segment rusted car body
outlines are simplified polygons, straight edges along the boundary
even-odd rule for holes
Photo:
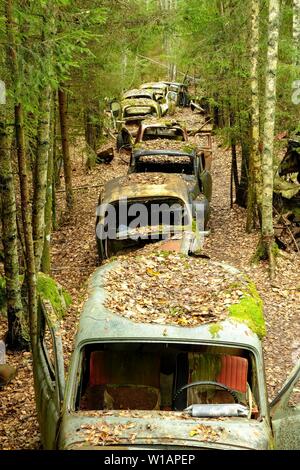
[[[300,404],[289,401],[299,383],[300,375],[300,362],[296,366],[277,397],[269,405],[267,395],[261,341],[243,321],[223,320],[215,330],[210,323],[192,327],[175,326],[151,323],[139,323],[113,313],[104,306],[107,293],[104,287],[104,276],[119,264],[115,261],[100,268],[94,273],[89,286],[89,295],[82,312],[65,387],[61,326],[45,307],[39,309],[38,359],[34,363],[37,392],[37,408],[43,446],[47,449],[72,449],[115,450],[120,449],[176,450],[227,449],[232,450],[289,449],[300,450]],[[190,393],[200,383],[205,389],[208,385],[204,373],[200,371],[201,381],[194,383],[188,372],[190,364],[194,372],[199,364],[214,364],[215,359],[221,365],[214,372],[218,382],[209,383],[213,391],[211,395]],[[45,325],[50,332],[51,344],[45,341]]]
[[[160,103],[162,116],[163,116],[168,112],[169,108],[169,101],[167,97],[168,90],[168,86],[163,82],[152,82],[148,83],[145,83],[140,86],[140,90],[146,90],[154,94],[154,99],[158,102]]]
[[[197,147],[189,143],[186,129],[182,125],[175,121],[168,121],[163,119],[156,121],[145,121],[140,125],[130,160],[129,173],[146,173],[157,172],[174,174],[178,174],[184,180],[188,190],[190,199],[196,208],[198,200],[204,207],[204,229],[206,229],[209,218],[209,206],[212,195],[212,178],[209,170],[211,163],[211,154],[207,155],[202,147]]]
[[[205,123],[192,130],[193,129],[187,129],[182,123],[172,119],[165,119],[167,118],[157,119],[145,119],[140,125],[137,131],[133,149],[135,150],[147,148],[154,150],[161,149],[160,141],[164,143],[166,150],[171,150],[177,146],[180,149],[194,149],[197,154],[201,155],[203,168],[208,172],[211,170],[212,158],[212,141],[211,134],[212,130],[210,125]],[[189,134],[194,137],[193,141],[189,138]]]
[[[131,99],[128,98],[124,99],[120,102],[114,101],[111,105],[111,111],[117,132],[117,149],[120,150],[121,148],[130,149],[132,144],[132,140],[136,135],[139,126],[142,120],[150,117],[161,118],[161,107],[159,103],[153,99],[147,98],[136,97]]]
[[[130,175],[113,179],[106,184],[100,196],[96,221],[96,239],[100,261],[125,250],[137,248],[149,243],[153,243],[172,238],[180,240],[178,250],[187,253],[199,250],[202,244],[201,234],[194,220],[192,204],[186,183],[179,175],[164,175],[152,173],[148,177],[141,179],[141,175]],[[143,204],[148,219],[142,220],[138,227],[133,226],[137,215],[135,211]],[[155,217],[158,213],[159,207],[163,207],[166,217],[170,209],[170,219],[165,223]],[[109,211],[112,207],[116,221],[109,218]],[[198,209],[204,211],[204,204],[201,198],[202,206]],[[172,213],[173,208],[177,213]]]
[[[178,82],[166,82],[168,81],[164,82],[168,87],[168,91],[177,93],[177,105],[181,107],[188,107],[190,104],[190,96],[188,91],[188,87],[186,84]]]
[[[148,82],[150,83],[145,83],[140,86],[140,90],[150,90],[154,92],[156,100],[161,101],[161,99],[165,98],[168,90],[168,86],[166,83],[162,82]]]

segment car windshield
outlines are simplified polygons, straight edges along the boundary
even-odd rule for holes
[[[145,410],[178,411],[201,410],[201,416],[225,416],[242,416],[255,419],[259,417],[259,405],[255,358],[249,351],[230,347],[177,343],[166,343],[120,342],[118,343],[90,344],[83,348],[80,366],[78,387],[75,406],[75,410]]]
[[[125,233],[134,232],[142,234],[146,234],[155,231],[164,232],[163,227],[180,226],[188,225],[189,220],[186,213],[184,202],[178,198],[164,198],[154,197],[156,198],[129,199],[125,201],[119,201],[113,204],[115,211],[114,215],[116,221],[115,225],[116,229],[116,233]]]
[[[126,117],[137,116],[142,116],[151,115],[156,116],[156,110],[151,107],[152,106],[132,106],[124,109],[124,114],[123,112],[125,119]]]
[[[156,127],[146,127],[144,130],[142,137],[142,141],[154,140],[159,139],[167,139],[179,141],[185,141],[185,137],[184,132],[182,129],[174,127],[163,127],[165,126],[160,127],[154,126]]]
[[[194,165],[193,158],[185,155],[168,155],[160,154],[158,155],[146,155],[135,157],[135,170],[137,173],[148,172],[158,172],[179,174],[194,175]]]

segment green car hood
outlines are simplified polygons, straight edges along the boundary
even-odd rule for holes
[[[126,448],[135,449],[144,448],[148,449],[159,448],[181,448],[238,449],[257,450],[269,448],[270,437],[267,424],[264,420],[260,422],[243,418],[193,418],[183,413],[155,411],[85,411],[69,414],[63,419],[59,441],[59,449],[93,449]]]

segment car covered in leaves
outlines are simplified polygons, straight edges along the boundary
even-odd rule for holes
[[[41,304],[38,317],[37,359],[34,364],[38,400],[37,408],[43,446],[47,449],[90,450],[196,450],[207,449],[230,450],[300,449],[300,410],[299,395],[300,363],[296,364],[294,369],[276,398],[270,404],[267,397],[261,338],[265,331],[262,312],[262,303],[252,282],[238,271],[229,266],[164,251],[158,251],[109,263],[96,270],[90,281],[88,298],[83,308],[65,386],[61,326],[50,311]]]
[[[162,82],[148,82],[150,83],[145,83],[140,86],[141,91],[142,90],[148,90],[152,92],[154,92],[156,101],[161,101],[165,98],[168,91],[168,86],[166,83]]]
[[[112,102],[110,106],[111,108],[111,112],[117,132],[117,149],[127,148],[131,147],[132,140],[136,135],[140,122],[145,119],[150,117],[161,118],[161,107],[158,102],[149,98],[132,98],[130,99],[123,99],[120,103],[117,101]]]
[[[197,202],[192,203],[185,181],[180,176],[157,173],[149,174],[131,174],[111,180],[105,185],[98,202],[96,225],[96,238],[99,257],[101,261],[126,250],[140,247],[146,244],[173,238],[180,240],[180,250],[186,253],[200,250],[202,241],[202,228],[204,221],[200,218],[206,215],[205,198],[200,195]]]
[[[168,97],[168,86],[166,83],[162,82],[151,82],[140,85],[140,90],[145,91],[145,90],[154,94],[154,98],[160,104],[161,108],[161,113],[163,117],[168,111],[169,109],[169,102],[173,100],[173,96],[170,96],[170,100]]]
[[[209,218],[209,206],[212,194],[212,178],[209,170],[211,159],[211,155],[205,153],[203,149],[189,143],[186,131],[184,127],[175,121],[168,121],[164,120],[152,121],[147,120],[140,124],[130,161],[129,173],[146,173],[159,172],[179,175],[184,181],[188,189],[189,197],[195,210],[197,206],[197,202],[204,205],[204,228],[206,229]]]

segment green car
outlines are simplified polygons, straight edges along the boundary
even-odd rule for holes
[[[73,353],[65,386],[61,330],[54,317],[44,305],[40,307],[39,316],[38,358],[34,365],[38,414],[43,446],[47,449],[92,449],[99,450],[124,449],[175,450],[226,449],[300,449],[300,415],[299,394],[300,362],[294,369],[277,397],[270,404],[267,396],[261,340],[252,325],[254,319],[248,311],[248,323],[229,316],[216,323],[206,323],[196,326],[179,326],[154,322],[138,322],[114,312],[104,304],[109,293],[105,286],[105,277],[118,268],[120,262],[115,261],[97,269],[91,280],[88,299],[81,315]],[[151,283],[155,280],[156,272],[148,268]],[[228,273],[239,272],[225,266]],[[124,306],[120,304],[116,307],[122,313]]]

